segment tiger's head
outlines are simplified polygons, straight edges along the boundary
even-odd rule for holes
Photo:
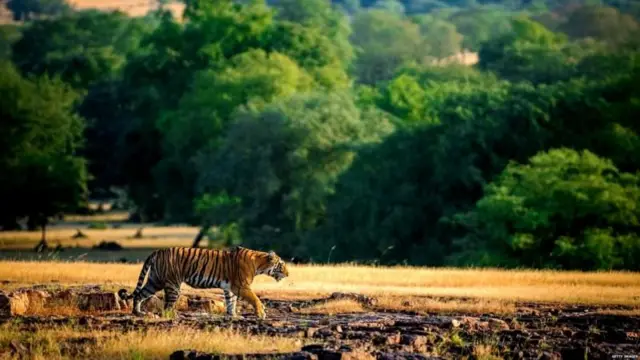
[[[288,268],[285,262],[273,251],[269,251],[267,254],[266,261],[262,270],[261,273],[268,275],[275,279],[276,281],[280,281],[285,278],[289,276]]]

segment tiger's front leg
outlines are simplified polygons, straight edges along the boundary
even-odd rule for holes
[[[233,319],[233,318],[237,318],[236,313],[236,304],[238,296],[233,293],[229,290],[224,290],[225,305],[226,309],[226,313],[227,317]]]
[[[261,319],[265,319],[266,317],[264,307],[261,301],[249,287],[244,287],[239,290],[239,296],[247,301],[254,307],[256,316]]]

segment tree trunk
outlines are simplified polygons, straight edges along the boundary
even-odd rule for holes
[[[194,239],[192,246],[194,248],[198,248],[201,241],[204,236],[208,231],[210,227],[211,226],[207,223],[205,223],[202,227],[199,232]]]
[[[47,221],[46,217],[42,220],[41,225],[41,241],[44,243],[46,243],[46,229]]]
[[[46,231],[47,219],[45,216],[41,221],[41,241],[38,243],[34,249],[37,252],[41,252],[47,250],[49,247],[46,240]]]

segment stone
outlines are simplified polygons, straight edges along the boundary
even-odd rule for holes
[[[318,328],[311,327],[304,330],[305,334],[304,336],[307,338],[312,338],[316,332],[317,332]]]
[[[488,320],[489,327],[492,329],[497,330],[508,330],[511,328],[510,327],[504,320],[492,318]]]
[[[374,344],[378,346],[385,345],[392,345],[399,344],[401,339],[401,335],[398,333],[394,334],[378,334],[374,336],[373,340],[372,340]]]
[[[437,359],[438,358],[433,358],[418,354],[399,352],[395,352],[391,353],[378,353],[376,358],[379,360],[421,360]]]
[[[213,360],[215,355],[203,353],[200,353],[194,350],[178,350],[169,355],[169,359],[172,360]],[[219,359],[219,356],[217,356],[216,359]]]
[[[101,292],[97,293],[85,293],[79,294],[78,299],[78,305],[81,310],[88,311],[109,311],[120,310],[120,306],[118,300],[119,298],[117,294],[113,292]]]
[[[559,360],[563,358],[560,355],[560,354],[553,352],[543,352],[538,359],[541,360]]]
[[[402,334],[400,338],[400,344],[406,345],[410,345],[415,347],[419,347],[423,346],[427,344],[428,340],[426,336],[410,334]]]
[[[179,311],[186,311],[189,309],[188,298],[187,296],[181,295],[176,302],[174,308]]]
[[[34,290],[30,289],[22,292],[28,299],[28,312],[35,312],[40,310],[46,306],[51,296],[48,292],[40,290]]]
[[[27,313],[29,306],[29,299],[27,295],[23,293],[15,293],[10,295],[2,293],[0,293],[0,317],[7,317],[23,315]]]
[[[314,337],[329,337],[333,335],[334,335],[332,330],[330,328],[326,327],[325,327],[317,330],[314,335],[316,336]]]
[[[64,289],[64,290],[56,292],[51,296],[50,302],[62,305],[77,305],[77,301],[78,297],[77,293],[70,289]]]
[[[204,311],[210,313],[217,313],[221,314],[226,313],[226,307],[223,302],[217,301],[212,299],[208,299],[188,299],[188,309],[192,311]]]
[[[141,307],[142,311],[146,312],[157,313],[162,313],[164,309],[164,301],[156,296],[152,296],[141,304]]]

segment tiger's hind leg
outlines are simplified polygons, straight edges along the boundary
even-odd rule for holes
[[[173,310],[178,299],[180,295],[180,286],[171,285],[167,284],[164,289],[165,299],[164,309],[167,310]]]
[[[147,282],[143,288],[134,296],[133,314],[138,316],[142,316],[146,314],[141,308],[142,303],[147,300],[154,295],[162,288],[158,282],[153,275],[150,275]]]
[[[224,294],[226,310],[226,317],[231,318],[237,318],[236,313],[236,305],[238,296],[233,293],[229,290],[224,290]]]

